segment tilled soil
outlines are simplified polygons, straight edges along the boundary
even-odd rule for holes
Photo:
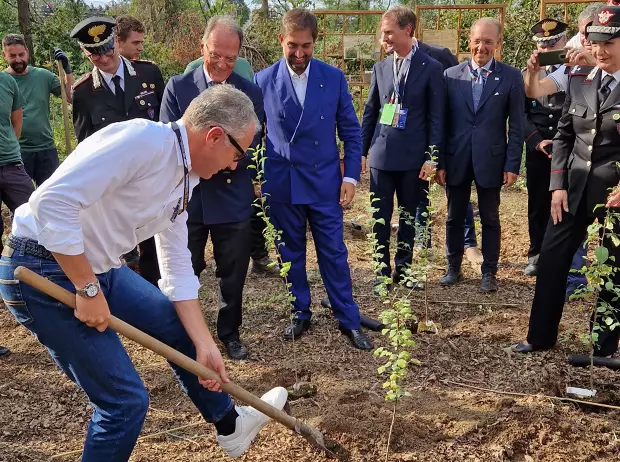
[[[437,195],[438,211],[433,237],[437,251],[428,286],[429,317],[441,326],[439,334],[417,334],[413,354],[422,364],[411,368],[404,387],[411,395],[397,404],[389,461],[615,461],[620,459],[620,415],[619,411],[531,396],[504,395],[465,386],[535,395],[566,396],[566,386],[590,387],[590,371],[570,367],[565,360],[568,353],[589,352],[579,339],[587,330],[588,308],[573,301],[566,307],[557,349],[524,357],[508,353],[504,350],[525,336],[535,281],[523,275],[528,245],[526,195],[515,189],[502,193],[502,251],[498,294],[486,295],[478,293],[479,275],[474,267],[465,268],[466,281],[453,288],[440,288],[437,283],[445,269],[444,244],[445,200]],[[309,333],[293,344],[282,339],[281,333],[289,317],[282,282],[249,274],[246,286],[243,337],[251,352],[251,359],[242,362],[226,361],[230,376],[242,386],[259,395],[276,385],[291,386],[297,379],[313,383],[317,394],[291,402],[292,413],[320,429],[336,446],[341,460],[377,462],[385,460],[387,438],[393,415],[393,404],[383,400],[382,380],[375,371],[381,362],[370,354],[353,349],[338,331],[335,319],[318,304],[325,294],[309,239],[308,272],[313,294],[314,323]],[[85,395],[57,369],[43,347],[4,310],[0,309],[0,343],[10,347],[13,353],[0,361],[0,461],[79,461],[80,454],[61,455],[81,448],[91,410]],[[215,442],[213,426],[202,423],[200,416],[179,388],[164,360],[129,341],[125,344],[151,396],[151,405],[142,434],[131,461],[230,461]],[[323,461],[327,457],[284,428],[273,423],[267,426],[241,461]],[[373,277],[363,233],[353,232],[347,225],[345,233],[357,301],[365,313],[377,318],[383,306],[371,293]],[[619,405],[618,373],[601,368],[594,373],[595,401]],[[205,316],[213,327],[218,307],[213,264],[204,272],[201,294]],[[345,213],[345,221],[363,221],[368,201],[367,184],[362,184],[353,208]],[[415,292],[415,312],[424,318],[423,293]],[[386,341],[377,333],[371,333],[376,346],[387,346]]]

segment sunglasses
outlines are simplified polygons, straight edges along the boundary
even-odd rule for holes
[[[231,144],[236,148],[238,152],[236,153],[234,158],[233,161],[235,162],[239,162],[244,159],[245,159],[245,153],[241,147],[238,143],[230,134],[226,133],[227,136]]]

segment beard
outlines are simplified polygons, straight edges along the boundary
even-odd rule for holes
[[[289,56],[288,59],[288,63],[292,70],[296,72],[300,72],[302,73],[305,71],[309,64],[310,59],[309,55],[304,57],[304,61],[301,63],[297,63],[293,61],[296,59],[294,56]]]
[[[23,73],[26,69],[27,67],[27,63],[23,62],[11,62],[13,63],[9,63],[9,65],[13,70],[15,73],[19,74]]]

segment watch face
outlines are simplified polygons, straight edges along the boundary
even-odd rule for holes
[[[93,284],[89,284],[85,289],[85,292],[88,297],[94,297],[97,295],[98,291],[98,290],[97,286]]]

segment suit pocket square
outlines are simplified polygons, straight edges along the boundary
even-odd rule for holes
[[[503,94],[502,92],[496,92],[495,91],[494,96],[499,96]]]

